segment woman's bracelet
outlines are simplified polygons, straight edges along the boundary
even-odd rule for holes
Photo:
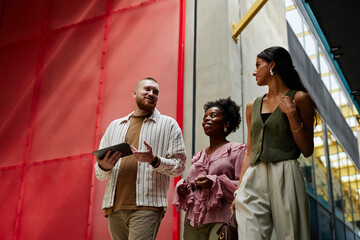
[[[238,189],[236,189],[233,194],[234,198],[235,198],[238,192],[237,193]]]
[[[292,129],[290,128],[293,133],[297,133],[300,132],[303,127],[303,123],[301,120],[301,124],[299,128],[294,130],[295,129]]]

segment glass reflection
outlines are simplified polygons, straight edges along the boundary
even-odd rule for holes
[[[345,204],[343,199],[343,195],[341,179],[341,166],[339,154],[336,142],[335,142],[331,144],[333,145],[329,145],[329,154],[331,169],[331,173],[333,188],[334,204],[335,214],[339,219],[344,220],[344,212]],[[331,135],[331,131],[328,131],[328,138],[330,139],[334,139]]]
[[[318,116],[317,122],[317,126],[314,130],[314,138],[316,138],[316,142],[314,142],[314,150],[313,157],[315,170],[316,188],[316,193],[318,201],[326,208],[330,209],[329,200],[329,189],[327,177],[327,171],[324,145],[323,128],[323,123],[322,119]]]

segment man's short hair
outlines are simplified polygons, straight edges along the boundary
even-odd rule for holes
[[[136,90],[138,87],[138,86],[140,83],[141,82],[145,80],[150,80],[156,82],[154,83],[158,83],[157,80],[153,79],[155,78],[150,77],[146,77],[138,81],[136,85]]]

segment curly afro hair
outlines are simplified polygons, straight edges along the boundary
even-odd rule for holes
[[[229,97],[225,99],[219,99],[215,101],[211,101],[207,102],[204,106],[204,111],[207,111],[209,108],[214,107],[218,107],[222,112],[224,116],[224,120],[229,123],[228,131],[225,134],[225,136],[229,135],[231,132],[235,132],[238,129],[241,122],[240,107],[240,106],[235,103],[230,97]]]

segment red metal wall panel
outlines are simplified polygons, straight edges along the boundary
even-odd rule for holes
[[[12,239],[14,231],[14,227],[17,214],[17,210],[19,199],[19,195],[21,182],[22,168],[13,168],[9,169],[0,171],[1,186],[0,201],[0,210],[1,214],[0,223],[0,238],[3,240],[8,240]]]
[[[155,1],[153,0],[113,0],[113,10],[120,10],[133,7],[136,7],[142,4],[150,4]]]
[[[52,30],[57,28],[64,27],[80,22],[105,15],[106,11],[107,1],[105,0],[80,0],[72,1],[56,0],[52,0],[50,4],[50,12],[48,29]]]
[[[96,179],[94,189],[94,196],[92,209],[93,217],[91,232],[92,240],[95,240],[110,239],[110,236],[107,225],[107,221],[105,219],[103,210],[101,209],[104,192],[106,185],[106,181],[97,181]]]
[[[106,220],[101,209],[101,204],[106,183],[95,180],[93,167],[95,162],[91,152],[98,147],[100,138],[111,121],[132,111],[134,107],[134,101],[131,94],[137,80],[143,77],[150,76],[157,78],[160,85],[160,99],[157,106],[161,112],[175,118],[181,108],[177,99],[178,94],[182,95],[182,63],[179,59],[183,46],[179,32],[181,20],[180,7],[183,1],[169,0],[134,0],[130,1],[106,0],[41,0],[37,1],[23,0],[16,1],[2,0],[0,4],[0,69],[2,93],[0,97],[0,150],[3,156],[0,161],[0,177],[3,186],[0,195],[2,217],[0,221],[0,239],[109,239]],[[163,221],[157,239],[169,239],[169,236],[178,236],[178,227],[173,228],[173,219],[177,225],[178,215],[173,215],[171,204]],[[168,194],[172,197],[172,188]]]
[[[28,128],[30,120],[30,116],[34,89],[34,84],[36,77],[36,72],[38,57],[40,46],[40,41],[35,40],[33,41],[19,43],[0,48],[0,72],[1,76],[0,113],[0,151],[3,156],[0,161],[0,167],[18,165],[23,163],[24,159],[26,142],[28,134]]]
[[[171,16],[178,16],[179,12],[179,5],[178,1],[160,1],[160,2],[129,10],[111,17],[109,38],[108,59],[105,87],[104,110],[102,132],[104,132],[110,121],[126,114],[134,109],[134,104],[131,100],[131,95],[135,85],[138,80],[145,76],[153,77],[159,81],[160,89],[159,99],[157,108],[162,112],[175,117],[176,111],[176,94],[178,49],[178,34],[173,34],[174,28],[178,29],[179,19]],[[124,100],[130,100],[131,104],[126,105],[122,104]]]
[[[28,167],[24,195],[23,214],[17,232],[19,239],[35,240],[44,239],[60,240],[69,239],[85,239],[85,235],[87,220],[88,207],[90,184],[92,169],[93,159],[90,155],[86,157],[59,161],[52,161]]]
[[[35,1],[23,0],[18,0],[14,1],[8,0],[4,0],[2,6],[0,34],[0,46],[10,43],[19,41],[40,35],[43,31],[43,26],[44,20],[46,16],[47,0],[39,0]]]
[[[80,26],[76,26],[66,31],[59,32],[51,35],[47,38],[44,54],[44,62],[40,77],[41,80],[40,85],[36,117],[34,124],[34,135],[30,161],[38,161],[75,155],[83,153],[90,152],[93,148],[95,131],[89,129],[94,129],[95,125],[99,76],[100,76],[100,62],[102,54],[101,49],[104,30],[104,21],[101,20]]]

